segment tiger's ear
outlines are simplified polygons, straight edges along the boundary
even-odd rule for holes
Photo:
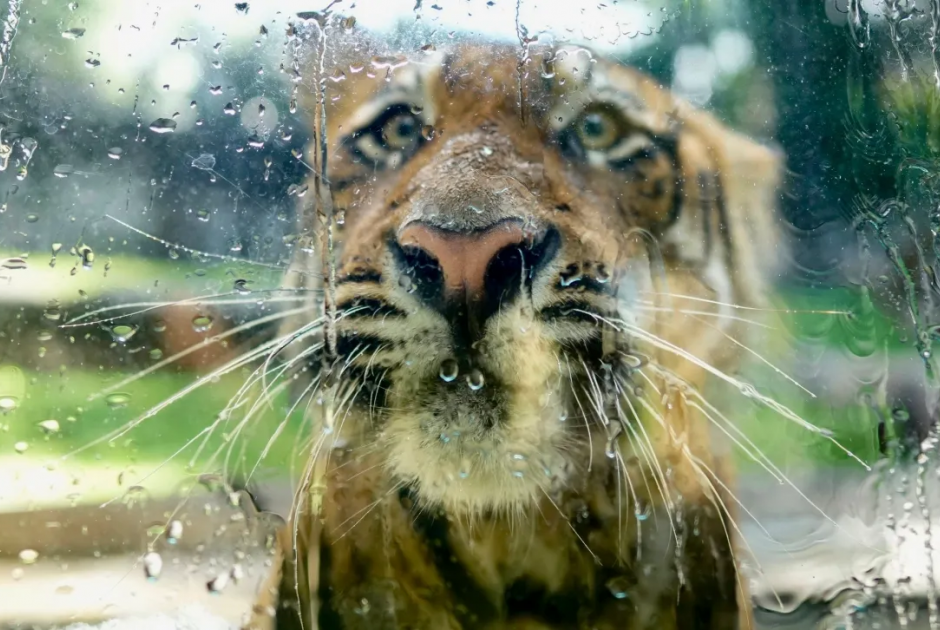
[[[696,135],[707,147],[717,167],[724,207],[723,228],[730,234],[733,262],[732,274],[742,296],[752,296],[761,301],[766,295],[770,284],[779,274],[787,258],[785,246],[782,218],[779,214],[779,201],[785,157],[779,152],[727,127],[710,114],[697,109],[686,103],[677,103],[677,117],[684,129]]]

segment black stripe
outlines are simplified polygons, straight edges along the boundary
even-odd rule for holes
[[[640,161],[655,159],[661,152],[654,146],[652,147],[645,147],[626,157],[616,160],[608,160],[608,164],[611,168],[622,171],[626,171],[632,169]]]
[[[579,302],[562,302],[545,307],[539,310],[537,315],[540,320],[545,321],[565,320],[571,322],[586,323],[596,327],[600,324],[597,317],[594,313],[594,309],[590,304]]]
[[[319,601],[318,627],[323,629],[342,630],[344,625],[338,612],[333,606],[332,597],[334,591],[331,585],[331,576],[332,550],[330,544],[322,544],[318,540],[319,550],[319,575],[317,593]],[[275,630],[281,630],[280,626]]]
[[[674,173],[674,184],[673,197],[668,217],[653,227],[657,230],[661,231],[673,224],[678,218],[682,205],[684,180],[678,158],[678,137],[672,134],[651,135],[653,146],[644,148],[631,155],[619,160],[608,160],[608,165],[612,168],[625,172],[633,170],[639,161],[650,161],[664,154],[670,162]]]
[[[670,214],[668,218],[660,224],[656,226],[658,230],[662,230],[672,225],[677,220],[682,207],[684,192],[683,188],[685,184],[681,168],[678,157],[678,145],[679,141],[677,137],[673,135],[660,135],[655,138],[656,142],[664,151],[671,161],[675,177],[672,206],[670,210]]]
[[[614,290],[613,283],[609,281],[605,282],[600,282],[590,274],[584,274],[581,265],[576,263],[572,263],[559,273],[559,282],[557,288],[561,290],[571,289],[576,290],[580,293],[586,292],[601,295],[614,295]]]
[[[453,612],[463,628],[477,628],[484,627],[500,618],[499,608],[488,596],[487,591],[477,583],[458,559],[449,539],[449,523],[441,514],[421,509],[416,515],[413,524],[415,532],[424,539],[425,546],[431,552],[435,566],[443,582],[456,603]],[[403,505],[414,505],[416,501],[411,489],[405,488],[399,492],[399,498]]]
[[[598,334],[591,337],[585,340],[566,340],[558,341],[563,351],[586,360],[599,359],[603,356],[603,343],[602,336]],[[573,361],[570,365],[575,373],[579,372],[581,367],[577,361]]]
[[[506,590],[504,597],[509,618],[517,617],[536,618],[544,622],[550,623],[552,628],[567,629],[579,628],[578,620],[590,618],[595,608],[593,595],[584,584],[566,584],[565,587],[555,592],[548,592],[545,586],[529,577],[524,577],[510,584]]]
[[[729,224],[727,210],[724,197],[723,186],[720,177],[715,177],[716,188],[715,195],[715,203],[720,218],[719,223],[719,233],[726,248],[726,263],[729,269],[734,269],[734,251],[732,243],[732,239],[729,228]]]
[[[407,314],[399,309],[378,298],[360,297],[356,297],[339,304],[337,308],[343,320],[385,317],[404,318]],[[354,312],[345,312],[354,310]]]
[[[699,173],[698,179],[701,191],[703,231],[705,245],[704,252],[705,250],[704,260],[709,260],[713,246],[712,225],[712,214],[716,214],[718,187],[715,174],[711,171]]]
[[[368,366],[350,365],[344,367],[342,371],[342,381],[355,381],[361,384],[357,389],[353,403],[359,408],[368,410],[380,416],[387,405],[388,394],[392,381],[388,378],[387,369],[373,365]]]
[[[341,285],[355,283],[371,283],[380,284],[382,281],[382,276],[380,272],[373,270],[360,270],[353,273],[347,274],[337,279],[337,285]]]
[[[353,332],[345,331],[340,331],[337,340],[337,354],[342,357],[347,357],[353,354],[365,354],[376,351],[380,347],[389,343],[388,341],[377,336],[364,334],[357,334]]]
[[[340,193],[355,185],[369,182],[373,176],[372,172],[338,179],[331,180],[331,191],[335,193]]]

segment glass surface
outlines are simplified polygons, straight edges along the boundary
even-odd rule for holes
[[[275,627],[347,628],[921,628],[938,629],[938,367],[932,345],[940,336],[940,0],[538,0],[380,0],[323,2],[189,2],[9,0],[0,14],[0,628]]]

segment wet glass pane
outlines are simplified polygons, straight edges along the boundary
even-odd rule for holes
[[[937,453],[940,209],[940,3],[936,0],[622,0],[611,2],[460,0],[211,3],[12,0],[0,14],[0,628],[153,628],[735,629],[940,628],[937,586]]]

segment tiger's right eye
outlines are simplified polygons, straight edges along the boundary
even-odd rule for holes
[[[422,108],[406,103],[396,103],[387,107],[368,124],[351,134],[346,141],[355,155],[377,167],[386,167],[395,168],[414,155],[426,139],[422,132],[425,122],[420,115]]]
[[[580,143],[585,150],[592,151],[605,151],[611,148],[620,138],[622,126],[619,119],[611,112],[599,109],[585,111],[575,124],[575,132]]]
[[[381,130],[381,137],[387,149],[397,151],[406,151],[412,148],[415,143],[419,141],[421,125],[414,115],[409,112],[398,114],[389,119],[383,126]]]

